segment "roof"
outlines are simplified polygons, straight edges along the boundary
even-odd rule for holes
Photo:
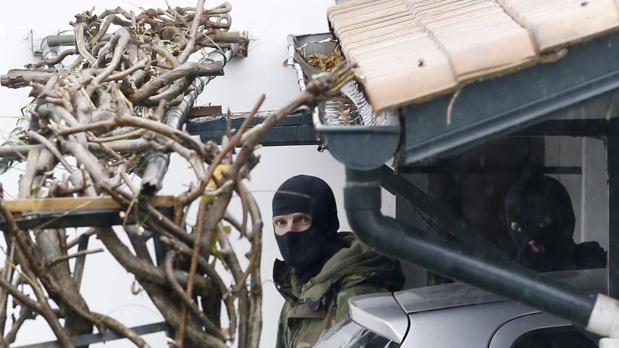
[[[506,301],[505,299],[497,295],[463,283],[452,283],[399,291],[395,293],[395,297],[402,307],[408,313],[415,313],[433,310],[453,308],[464,306],[497,302]],[[564,271],[547,273],[543,276],[560,283],[569,284],[581,290],[596,292],[606,292],[606,269],[592,269],[588,270]]]
[[[295,69],[301,86],[321,69],[308,58],[332,58],[341,51],[346,55],[359,53],[363,61],[352,59],[359,67],[361,90],[372,107],[372,121],[382,117],[395,123],[355,123],[356,117],[328,116],[326,102],[307,112],[314,114],[298,118],[299,124],[284,125],[278,129],[275,141],[265,140],[265,144],[293,144],[314,143],[317,134],[334,157],[350,168],[365,170],[379,167],[392,158],[398,168],[420,165],[424,162],[455,155],[492,139],[520,132],[538,123],[546,121],[535,136],[542,136],[551,130],[552,135],[591,136],[590,129],[602,129],[593,133],[605,135],[619,105],[619,39],[617,7],[612,0],[547,0],[538,2],[531,0],[439,0],[423,2],[419,0],[356,0],[332,7],[328,11],[332,31],[339,36],[339,42],[332,40],[333,32],[288,37],[289,51],[287,65]],[[203,140],[220,139],[226,127],[216,126],[217,132],[210,132],[211,120],[198,127],[186,127],[193,134],[200,134]],[[315,134],[305,131],[315,126]]]
[[[491,75],[503,74],[545,61],[560,58],[555,53],[572,44],[619,28],[619,10],[613,0],[469,0],[465,1],[433,0],[355,0],[331,7],[328,11],[328,19],[347,59],[356,64],[369,100],[375,111],[424,101],[456,89],[463,85]]]

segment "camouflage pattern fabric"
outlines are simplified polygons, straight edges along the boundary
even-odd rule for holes
[[[371,293],[400,290],[405,280],[399,262],[379,255],[373,252],[359,241],[349,232],[340,232],[338,237],[344,247],[325,263],[319,274],[312,278],[300,287],[297,283],[294,273],[283,261],[276,260],[274,265],[273,278],[279,291],[286,301],[281,311],[278,327],[277,348],[308,348],[313,346],[322,334],[339,321],[348,317],[348,299],[353,296]]]

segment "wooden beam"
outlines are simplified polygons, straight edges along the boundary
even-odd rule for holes
[[[12,200],[4,200],[3,203],[11,213],[38,212],[61,212],[70,211],[74,212],[90,210],[105,209],[118,209],[122,208],[117,202],[110,197],[80,197],[76,198],[70,197],[59,197],[55,198],[20,199]],[[144,197],[148,202],[156,208],[174,207],[176,197],[172,196],[155,196],[153,197]]]
[[[97,197],[95,198],[53,198],[33,199],[5,200],[4,204],[15,217],[15,221],[20,228],[25,229],[54,228],[83,227],[107,227],[127,223],[131,224],[136,223],[134,213],[127,217],[123,217],[119,214],[126,209],[109,197]],[[145,198],[163,214],[169,217],[173,215],[176,197],[170,196],[157,196]],[[4,221],[0,220],[0,230],[4,230],[6,226]]]
[[[197,106],[193,108],[189,111],[188,116],[191,119],[202,117],[207,117],[219,115],[222,115],[222,107],[218,105],[214,106],[212,105],[208,105],[210,106]]]

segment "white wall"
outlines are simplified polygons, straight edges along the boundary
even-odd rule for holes
[[[234,111],[248,111],[262,92],[267,96],[263,109],[275,109],[293,98],[298,92],[295,74],[281,65],[287,55],[286,36],[290,33],[304,34],[327,31],[325,9],[332,4],[331,0],[278,1],[232,0],[233,29],[248,30],[255,39],[250,46],[249,59],[231,62],[225,69],[226,76],[219,77],[210,84],[199,100],[201,104],[211,103],[221,105]],[[262,159],[253,173],[249,186],[259,201],[266,224],[264,231],[263,273],[264,287],[264,326],[262,347],[274,346],[277,318],[282,301],[274,288],[271,278],[271,264],[279,255],[269,222],[271,215],[271,200],[274,189],[289,176],[302,173],[320,176],[334,188],[343,229],[349,229],[343,209],[342,188],[344,181],[344,169],[327,152],[319,153],[314,146],[301,147],[263,148],[258,151]],[[0,74],[11,68],[21,67],[32,59],[28,34],[32,28],[35,39],[70,28],[68,24],[76,13],[95,7],[95,13],[118,6],[139,12],[139,7],[165,7],[165,1],[126,0],[72,1],[47,2],[30,0],[15,2],[4,1],[0,7],[0,42],[3,52],[0,56]],[[130,293],[131,277],[108,255],[98,254],[88,257],[82,290],[92,309],[112,316],[128,325],[136,325],[159,321],[160,317],[144,293],[135,296]],[[16,90],[0,88],[0,135],[5,136],[13,127],[20,108],[27,103],[28,89]],[[184,162],[174,159],[162,193],[178,193],[192,176]],[[31,343],[54,338],[41,320],[26,324],[18,339],[19,344]],[[16,194],[19,170],[13,170],[0,178],[8,194]],[[145,336],[154,347],[166,347],[163,334]],[[168,0],[173,7],[195,5],[194,1]],[[395,202],[391,196],[384,205],[386,213],[393,215]],[[109,347],[125,347],[128,343],[118,341],[105,345]],[[99,247],[98,241],[92,241],[91,248]]]
[[[608,179],[606,161],[606,147],[603,140],[591,138],[559,137],[548,137],[545,141],[545,157],[547,166],[572,166],[581,167],[582,173],[578,175],[553,175],[563,184],[569,192],[576,217],[576,225],[573,239],[577,242],[590,241],[597,241],[604,249],[608,250],[609,236],[609,221],[608,206],[609,202]]]

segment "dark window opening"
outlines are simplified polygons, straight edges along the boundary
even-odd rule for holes
[[[572,326],[565,326],[567,327],[548,328],[533,330],[518,338],[511,348],[596,348],[597,344],[584,334]]]

